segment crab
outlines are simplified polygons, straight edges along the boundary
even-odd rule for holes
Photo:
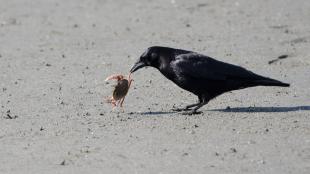
[[[134,81],[131,78],[131,72],[128,76],[128,78],[125,78],[125,76],[120,74],[110,75],[112,76],[107,77],[105,81],[112,80],[117,80],[117,85],[116,83],[113,93],[114,94],[110,97],[108,97],[108,102],[112,104],[112,108],[114,108],[119,105],[122,109],[123,107],[123,103],[126,96],[130,87],[132,81]]]

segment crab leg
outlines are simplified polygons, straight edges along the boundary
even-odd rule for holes
[[[124,76],[119,74],[115,74],[113,75],[112,75],[106,78],[105,81],[112,80],[112,79],[119,80],[123,79],[124,77]]]
[[[123,97],[120,101],[120,107],[124,108],[123,107],[123,104],[125,97]]]
[[[117,106],[116,102],[113,98],[112,96],[111,100],[112,108],[115,108]]]

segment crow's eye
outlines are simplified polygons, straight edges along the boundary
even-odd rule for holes
[[[156,53],[152,53],[151,56],[151,58],[152,60],[157,59],[158,55]]]

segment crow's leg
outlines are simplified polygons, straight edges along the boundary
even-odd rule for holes
[[[208,103],[210,99],[211,98],[207,96],[209,95],[205,95],[201,97],[202,99],[202,100],[198,105],[197,104],[195,108],[190,111],[182,113],[185,115],[190,115],[199,114],[202,112],[197,112],[198,108],[199,110],[200,108]]]
[[[190,110],[190,108],[197,106],[199,106],[203,101],[201,97],[199,97],[199,102],[194,104],[188,105],[184,108],[174,108],[171,110],[175,111],[179,111],[177,112],[182,111],[186,111]]]

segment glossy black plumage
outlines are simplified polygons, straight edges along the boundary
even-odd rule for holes
[[[143,53],[138,61],[131,70],[132,73],[145,66],[151,66],[158,69],[162,74],[180,87],[197,95],[199,99],[198,103],[186,107],[185,110],[195,107],[190,113],[195,113],[201,107],[217,96],[229,91],[241,89],[249,87],[260,86],[275,86],[288,87],[290,84],[285,83],[269,78],[258,75],[242,67],[222,62],[201,54],[190,51],[165,47],[154,46],[149,48]]]

